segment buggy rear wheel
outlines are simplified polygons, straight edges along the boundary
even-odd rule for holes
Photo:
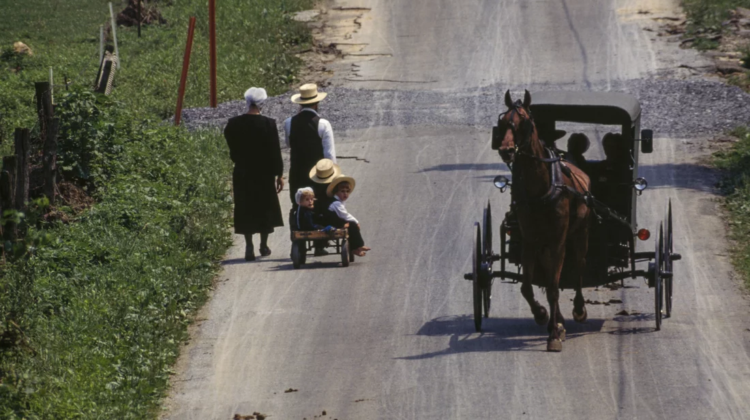
[[[480,275],[481,253],[480,228],[479,223],[474,223],[474,239],[472,259],[472,273],[473,295],[474,321],[475,329],[477,332],[481,332],[483,298],[482,293],[482,288],[480,284]]]
[[[664,317],[667,318],[671,317],[673,282],[673,262],[672,258],[674,253],[674,248],[672,224],[672,213],[671,198],[668,205],[666,231],[664,249],[664,262],[665,272],[670,274],[665,279],[665,312]]]
[[[482,229],[483,227],[483,240],[482,257],[479,263],[486,262],[490,265],[490,272],[493,260],[492,257],[493,252],[492,243],[492,231],[491,206],[489,202],[484,212],[483,223]],[[488,278],[481,282],[483,298],[484,315],[485,319],[489,317],[491,303],[492,283],[492,278]]]
[[[655,294],[655,314],[656,332],[661,329],[663,298],[663,279],[661,274],[664,266],[663,255],[664,246],[663,239],[663,225],[660,225],[659,236],[655,240],[655,254],[653,274],[654,278]]]

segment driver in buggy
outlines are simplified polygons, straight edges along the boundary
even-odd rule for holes
[[[632,175],[632,158],[628,143],[620,133],[608,133],[601,139],[606,159],[598,162],[588,162],[589,174],[592,181],[592,192],[594,197],[622,217],[628,217],[631,203]]]

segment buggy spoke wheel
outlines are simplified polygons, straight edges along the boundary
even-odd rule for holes
[[[484,262],[489,264],[491,273],[492,269],[492,265],[493,261],[492,256],[493,252],[492,243],[492,231],[491,206],[489,201],[485,210],[484,209],[483,226],[482,225],[483,230],[482,234],[483,240],[482,257],[480,260],[480,264]],[[492,279],[490,278],[481,280],[482,291],[483,297],[484,317],[487,318],[489,317],[491,301]]]
[[[671,274],[665,279],[665,317],[667,318],[671,316],[672,302],[673,280],[674,277],[672,257],[674,253],[673,230],[671,198],[668,203],[667,220],[665,242],[664,264],[666,272]]]
[[[476,331],[481,333],[483,299],[482,292],[482,288],[480,284],[481,245],[480,236],[481,235],[479,223],[475,223],[472,262],[472,273],[473,295],[474,321]]]
[[[660,226],[659,236],[655,240],[655,254],[653,275],[654,277],[654,286],[655,315],[656,331],[661,330],[662,311],[663,289],[663,283],[661,274],[663,267],[662,255],[663,249],[663,226]]]

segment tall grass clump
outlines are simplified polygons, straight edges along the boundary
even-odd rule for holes
[[[21,243],[5,242],[5,264],[0,265],[0,419],[132,419],[155,418],[189,321],[205,300],[222,255],[230,244],[231,200],[229,185],[231,163],[220,131],[189,132],[164,122],[173,113],[188,18],[195,14],[198,22],[185,106],[205,106],[208,102],[207,12],[205,0],[155,1],[168,24],[145,27],[139,39],[134,28],[117,28],[123,67],[117,72],[113,95],[108,97],[90,92],[98,60],[98,27],[107,21],[107,1],[9,0],[0,19],[0,154],[13,153],[10,135],[15,127],[32,128],[32,136],[37,133],[33,82],[47,80],[49,67],[55,68],[55,114],[61,119],[59,161],[62,179],[86,196],[86,207],[59,199],[52,210],[45,199],[34,200],[25,214],[9,212],[1,218],[15,221],[26,237]],[[311,6],[311,0],[223,0],[218,3],[219,100],[237,99],[248,86],[264,86],[273,94],[288,90],[301,63],[293,53],[310,41],[308,29],[290,18],[293,12]],[[12,43],[24,42],[35,52],[31,56],[14,53]]]
[[[750,0],[682,0],[682,5],[687,15],[690,24],[696,29],[700,28],[707,30],[720,31],[722,22],[726,21],[730,16],[730,11],[739,7],[750,8]]]
[[[728,150],[716,153],[714,157],[715,165],[726,172],[720,184],[721,191],[726,195],[726,207],[730,213],[729,223],[731,236],[736,245],[734,256],[735,265],[744,276],[746,280],[746,284],[750,287],[750,129],[744,127],[737,129],[732,133],[740,139]]]

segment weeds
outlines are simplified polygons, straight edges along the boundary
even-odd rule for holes
[[[5,213],[25,229],[26,241],[13,247],[6,265],[0,267],[0,419],[129,419],[154,418],[190,318],[205,300],[219,261],[228,246],[231,202],[228,180],[230,166],[224,141],[218,132],[190,133],[162,122],[173,113],[188,17],[196,14],[198,22],[185,106],[202,106],[208,103],[208,70],[205,1],[185,0],[175,7],[159,1],[168,24],[146,27],[139,39],[134,28],[117,28],[123,66],[116,76],[115,93],[109,98],[89,92],[96,71],[98,26],[106,22],[108,2],[100,0],[62,2],[55,0],[26,0],[3,6],[0,35],[0,154],[10,152],[10,134],[15,127],[34,127],[36,123],[33,82],[46,80],[49,66],[55,68],[56,113],[61,119],[59,160],[66,180],[85,188],[97,201],[88,211],[68,214],[69,223],[47,221],[41,217],[48,202],[33,202],[27,214]],[[294,79],[300,63],[291,52],[310,40],[306,28],[290,19],[290,13],[310,5],[310,0],[223,0],[217,12],[219,72],[219,100],[236,99],[251,85],[266,87],[272,93],[283,92]],[[32,47],[33,56],[19,55],[8,48],[17,40]]]
[[[735,265],[744,276],[746,280],[746,284],[750,287],[750,129],[742,126],[731,133],[740,139],[730,150],[719,152],[714,155],[714,161],[716,166],[726,172],[720,184],[721,191],[726,195],[726,206],[730,213],[729,225],[732,239],[736,241],[736,249],[734,253],[734,259]]]

